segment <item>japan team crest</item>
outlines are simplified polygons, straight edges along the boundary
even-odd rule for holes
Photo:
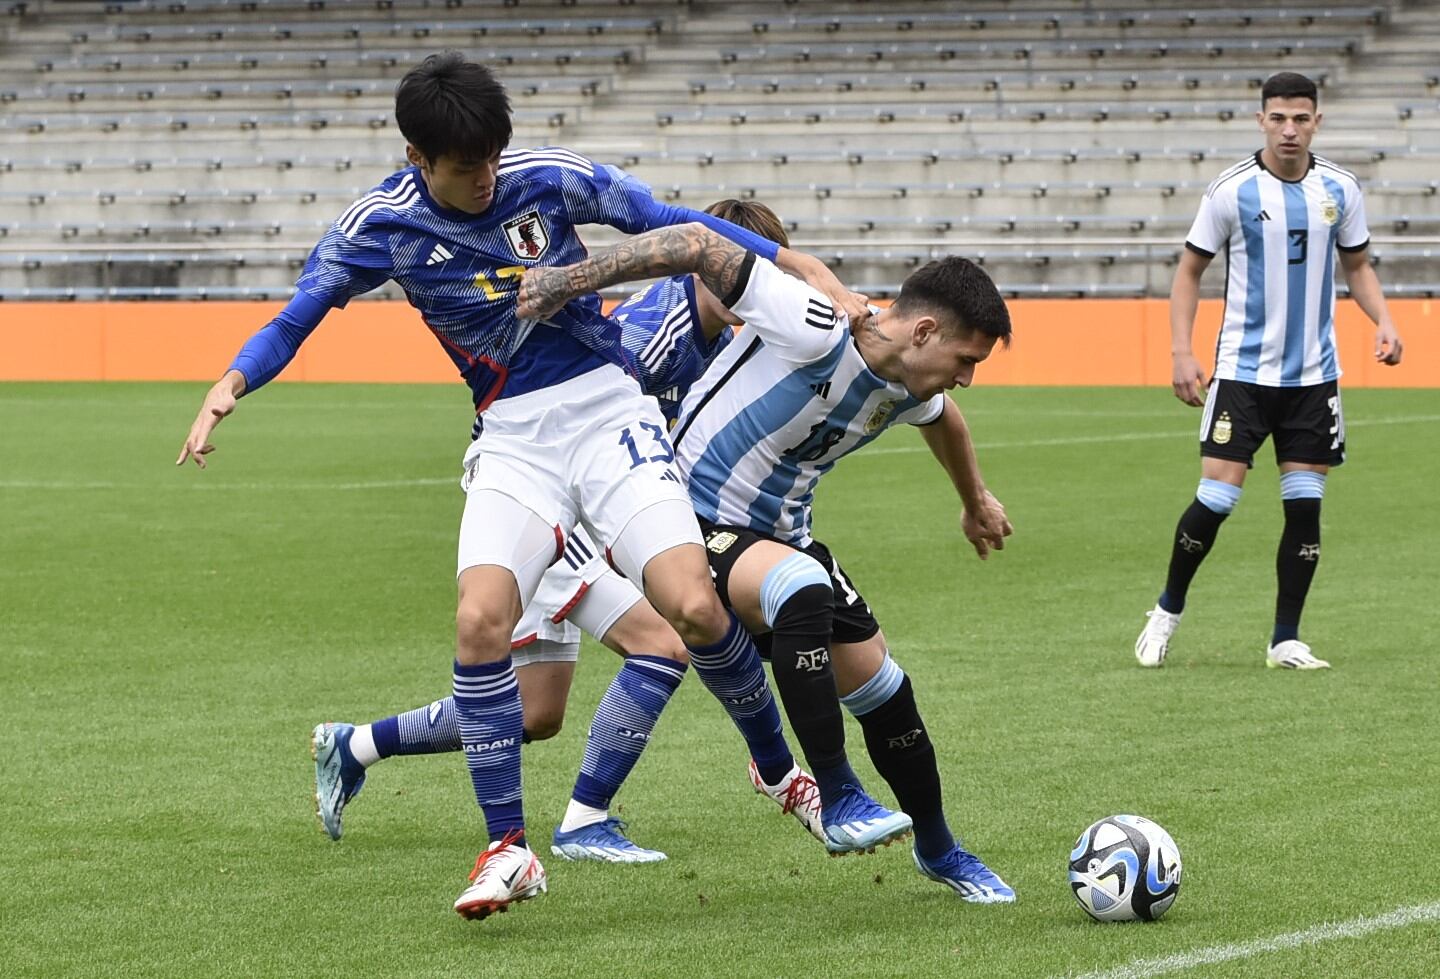
[[[530,262],[536,261],[544,255],[550,243],[548,232],[538,210],[533,210],[507,221],[501,225],[513,254],[520,260]]]
[[[872,412],[865,422],[863,431],[867,435],[873,435],[884,427],[897,406],[897,401],[887,400],[880,403]]]
[[[1332,198],[1327,196],[1320,203],[1320,211],[1322,219],[1327,225],[1334,225],[1339,218],[1338,203]]]

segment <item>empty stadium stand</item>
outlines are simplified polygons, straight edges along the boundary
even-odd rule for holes
[[[893,292],[910,268],[946,252],[975,257],[1011,295],[1163,295],[1199,197],[1217,172],[1260,146],[1253,116],[1262,79],[1275,70],[1301,70],[1321,83],[1324,123],[1315,150],[1362,178],[1382,277],[1392,295],[1440,294],[1440,0],[1332,4],[1299,0],[1260,10],[1225,0],[976,0],[774,0],[0,0],[0,298],[284,298],[315,237],[356,197],[405,160],[392,106],[394,83],[428,52],[455,47],[495,66],[513,96],[517,146],[561,144],[635,173],[664,198],[699,207],[722,196],[763,199],[784,218],[795,243],[835,264],[850,282],[879,296]],[[594,229],[592,245],[616,240],[608,229]]]

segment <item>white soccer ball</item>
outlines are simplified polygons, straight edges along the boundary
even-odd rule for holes
[[[1096,821],[1081,834],[1069,857],[1069,881],[1076,900],[1086,912],[1099,921],[1153,921],[1162,916],[1175,901],[1180,887],[1182,868],[1180,852],[1170,835],[1156,823],[1135,815],[1117,815]]]

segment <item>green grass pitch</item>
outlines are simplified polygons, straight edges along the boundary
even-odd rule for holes
[[[1018,528],[1009,548],[982,565],[959,535],[957,499],[914,431],[897,431],[840,465],[818,493],[816,525],[873,606],[909,675],[938,747],[952,825],[1020,894],[1015,906],[971,907],[915,873],[905,847],[834,861],[747,786],[742,742],[694,677],[683,684],[618,805],[638,842],[669,852],[667,864],[633,867],[564,864],[541,846],[551,894],[482,923],[463,923],[449,909],[485,836],[459,756],[382,761],[346,815],[346,839],[332,844],[314,821],[308,731],[320,719],[371,720],[448,693],[453,636],[453,553],[461,496],[453,482],[471,418],[460,387],[273,385],[221,425],[208,472],[171,466],[204,389],[199,385],[0,384],[0,975],[17,976],[1059,976],[1246,942],[1440,900],[1435,647],[1440,391],[1347,392],[1350,462],[1331,478],[1324,513],[1324,555],[1301,633],[1336,669],[1313,675],[1263,670],[1281,515],[1269,448],[1199,578],[1165,670],[1138,670],[1130,646],[1162,583],[1169,536],[1198,479],[1194,412],[1162,390],[986,389],[959,392],[989,481]],[[1173,833],[1185,858],[1185,885],[1171,914],[1153,926],[1097,926],[1069,897],[1064,860],[1077,833],[1093,819],[1120,811],[1149,815]],[[1430,977],[1440,973],[1440,925],[1424,922],[1200,966],[1183,975]],[[524,754],[531,839],[545,845],[569,793],[590,712],[618,665],[613,654],[587,642],[564,732]],[[881,799],[890,798],[847,720],[855,765]]]

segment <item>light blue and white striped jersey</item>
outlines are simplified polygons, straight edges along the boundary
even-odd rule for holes
[[[746,527],[801,547],[810,543],[811,505],[815,483],[842,457],[871,441],[894,423],[929,424],[940,417],[946,396],[942,393],[924,402],[915,398],[902,386],[871,373],[852,337],[843,313],[839,316],[823,295],[757,256],[737,300],[726,296],[726,305],[746,323],[734,340],[710,365],[686,396],[672,440],[698,516],[713,523]]]
[[[1208,188],[1186,240],[1186,247],[1209,258],[1225,250],[1227,267],[1225,311],[1217,346],[1215,377],[1274,387],[1308,386],[1335,380],[1341,375],[1334,334],[1335,250],[1359,251],[1370,241],[1362,195],[1356,176],[1315,155],[1303,179],[1285,182],[1263,166],[1259,152],[1222,173]]]

